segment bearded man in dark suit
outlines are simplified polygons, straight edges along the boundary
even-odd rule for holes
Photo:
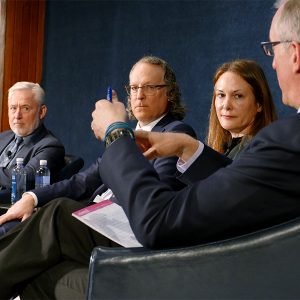
[[[64,159],[65,151],[63,146],[59,140],[44,126],[43,121],[46,115],[47,109],[45,103],[45,95],[44,91],[39,84],[30,82],[17,82],[8,90],[8,113],[9,123],[11,130],[0,133],[0,201],[2,203],[10,199],[11,175],[12,170],[16,163],[16,158],[20,157],[24,159],[24,163],[27,176],[27,188],[30,189],[34,188],[35,180],[35,171],[38,169],[41,159],[47,160],[47,164],[51,172],[52,179],[55,180],[57,174],[64,164]]]

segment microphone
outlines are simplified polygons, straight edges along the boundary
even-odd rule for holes
[[[6,153],[7,157],[10,158],[11,158],[12,153],[9,149]]]

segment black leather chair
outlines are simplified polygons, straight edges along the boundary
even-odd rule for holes
[[[66,154],[64,158],[65,164],[65,165],[61,170],[56,181],[60,181],[66,179],[68,179],[81,170],[84,165],[84,161],[81,157],[69,154]]]
[[[300,299],[300,218],[289,222],[250,234],[228,240],[192,247],[158,251],[153,251],[142,248],[133,248],[129,249],[96,247],[93,251],[91,257],[87,293],[87,300],[104,299]]]

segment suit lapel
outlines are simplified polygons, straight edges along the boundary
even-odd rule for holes
[[[169,114],[168,114],[162,118],[153,128],[152,131],[155,132],[164,132],[166,130],[165,127],[167,125],[173,122],[173,121],[177,121]]]
[[[8,135],[8,140],[7,138],[6,143],[0,143],[0,153],[4,152],[3,151],[7,146],[14,138],[14,136],[15,136],[13,132],[11,131]]]

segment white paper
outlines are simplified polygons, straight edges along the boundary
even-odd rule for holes
[[[100,198],[100,202],[94,204],[86,207],[71,214],[87,225],[108,238],[125,247],[143,247],[137,240],[131,228],[128,220],[121,206],[109,200],[101,200]],[[95,200],[99,201],[98,196]]]

